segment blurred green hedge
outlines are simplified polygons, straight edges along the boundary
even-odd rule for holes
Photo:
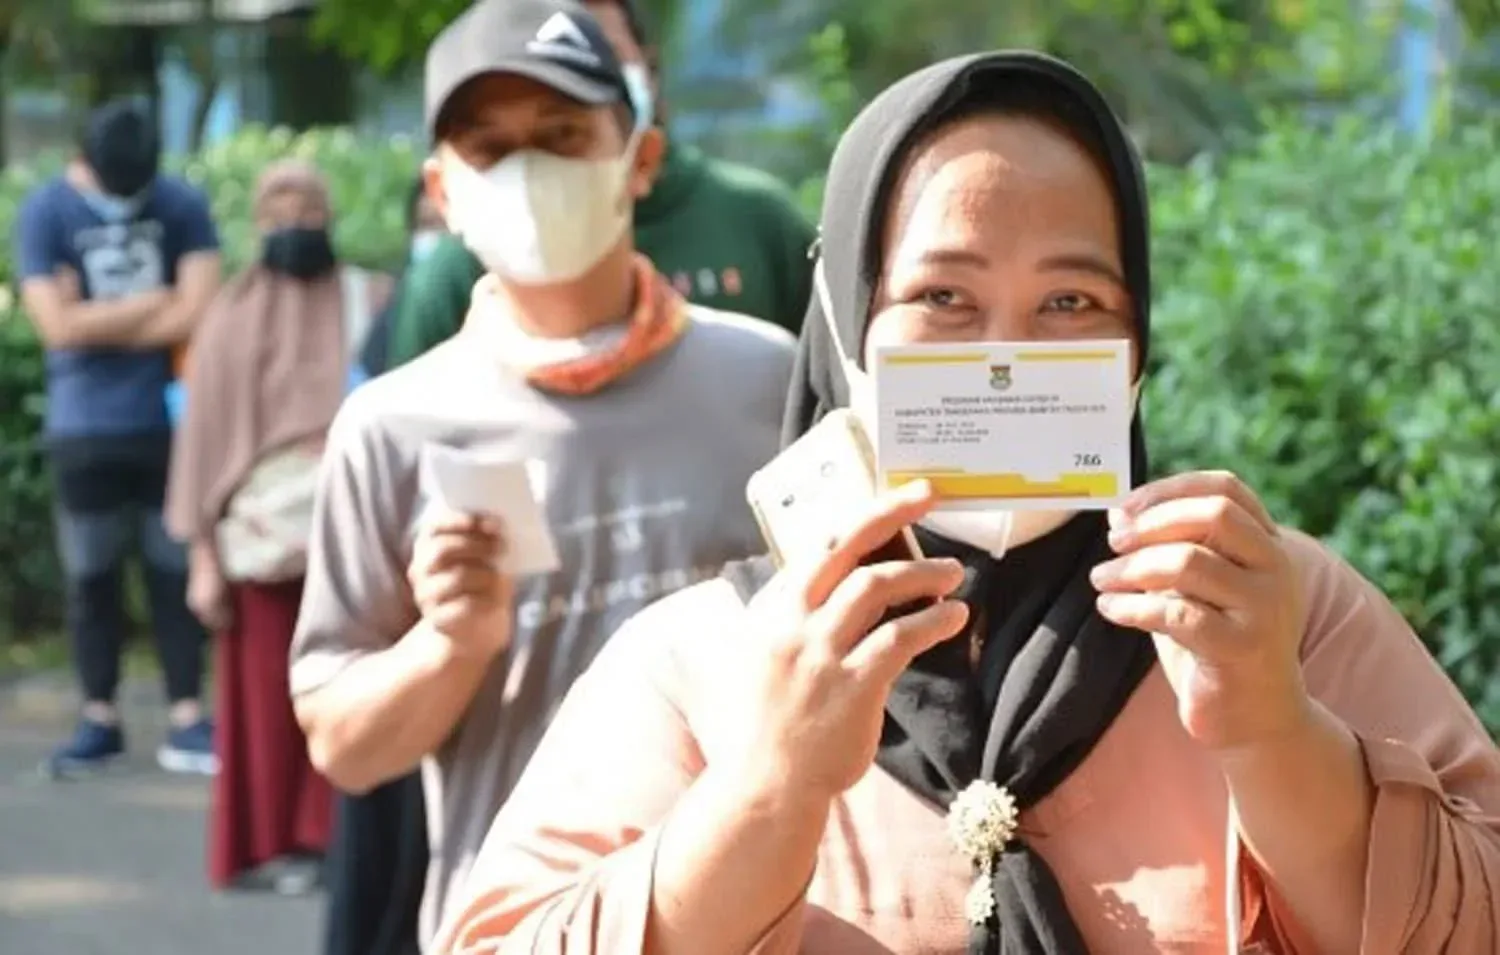
[[[1500,726],[1500,393],[1500,274],[1490,261],[1500,209],[1500,127],[1460,129],[1450,137],[1421,146],[1395,132],[1348,121],[1329,130],[1286,126],[1266,134],[1251,150],[1180,170],[1152,169],[1156,246],[1155,370],[1145,408],[1157,470],[1206,466],[1232,468],[1258,490],[1279,520],[1323,537],[1380,586],[1435,651],[1493,731]]]
[[[1493,729],[1500,726],[1500,560],[1500,277],[1486,258],[1500,208],[1500,132],[1470,126],[1446,138],[1419,144],[1387,130],[1353,122],[1333,128],[1279,127],[1238,152],[1180,169],[1152,168],[1157,290],[1153,374],[1145,405],[1155,468],[1224,467],[1243,475],[1280,519],[1328,540],[1384,589],[1438,654]],[[419,158],[409,143],[359,142],[339,130],[298,136],[252,131],[185,164],[186,173],[209,189],[234,262],[251,254],[247,200],[258,168],[288,151],[307,155],[330,172],[339,213],[338,241],[352,259],[393,264],[402,252],[402,204]],[[0,620],[25,626],[57,603],[40,463],[31,449],[39,404],[36,348],[22,320],[13,317],[0,336],[0,522]],[[0,224],[6,227],[25,177],[14,175],[0,184]],[[816,182],[803,191],[815,202]]]

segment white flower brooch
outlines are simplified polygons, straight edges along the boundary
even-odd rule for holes
[[[985,925],[994,913],[996,904],[991,879],[996,858],[1016,835],[1019,815],[1016,801],[1007,789],[990,781],[976,780],[956,796],[948,810],[947,824],[950,837],[960,851],[969,858],[976,869],[976,878],[965,898],[965,911],[970,922],[975,925]]]

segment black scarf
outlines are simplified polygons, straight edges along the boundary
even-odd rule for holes
[[[1089,570],[1110,557],[1103,515],[1086,513],[998,561],[972,548],[919,531],[926,554],[958,557],[968,570],[962,595],[984,633],[978,672],[970,664],[968,640],[954,639],[924,654],[898,679],[891,694],[877,764],[942,812],[976,778],[1007,788],[1022,809],[1041,801],[1083,761],[1155,662],[1154,646],[1145,634],[1116,627],[1096,614]],[[1146,195],[1141,165],[1121,125],[1094,86],[1067,65],[1034,52],[1007,52],[962,57],[936,64],[903,79],[876,98],[846,131],[831,163],[820,226],[821,250],[834,321],[847,348],[860,349],[879,270],[879,238],[897,171],[915,141],[960,110],[980,105],[1037,109],[1037,101],[1092,149],[1111,174],[1119,210],[1123,264],[1138,323],[1140,364],[1145,367],[1149,322],[1150,288]],[[1086,949],[1048,865],[1020,840],[1012,840],[993,867],[994,915],[971,935],[969,951],[975,955],[1080,955]],[[803,328],[782,439],[793,442],[831,409],[848,405],[848,391],[819,301],[814,296]],[[762,560],[731,567],[724,574],[747,599],[770,578],[770,565]],[[1138,485],[1147,471],[1140,416],[1132,424],[1133,478]]]

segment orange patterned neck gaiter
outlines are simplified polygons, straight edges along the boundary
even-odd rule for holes
[[[605,347],[578,357],[526,369],[524,373],[530,383],[543,390],[574,396],[591,394],[624,377],[646,361],[673,345],[685,330],[687,323],[687,310],[685,301],[644,255],[638,255],[634,263],[637,298],[635,309],[618,337]]]

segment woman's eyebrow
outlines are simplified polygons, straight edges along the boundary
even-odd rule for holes
[[[991,261],[980,253],[969,249],[940,247],[923,251],[917,259],[918,263],[926,265],[945,265],[984,269],[989,267]]]
[[[1070,271],[1091,273],[1109,280],[1123,287],[1127,284],[1118,268],[1102,256],[1090,253],[1070,253],[1051,256],[1043,259],[1037,266],[1043,271]]]

